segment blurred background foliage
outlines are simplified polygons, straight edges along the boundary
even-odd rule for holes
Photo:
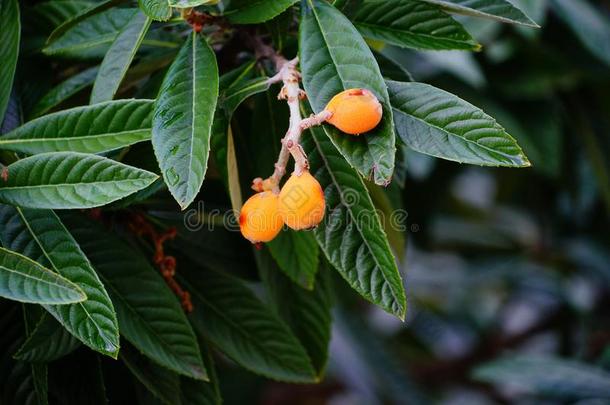
[[[395,249],[400,252],[400,239],[405,245],[400,268],[408,289],[408,315],[405,324],[360,299],[335,277],[335,310],[328,376],[321,385],[300,387],[266,382],[245,374],[221,377],[221,381],[235,381],[231,387],[224,386],[226,403],[241,403],[254,397],[266,404],[365,404],[388,403],[414,404],[573,403],[585,404],[607,403],[610,393],[610,231],[610,1],[518,0],[513,1],[543,27],[532,29],[466,17],[457,17],[483,46],[482,52],[418,52],[369,42],[385,62],[385,75],[403,80],[406,69],[414,79],[447,90],[478,106],[497,119],[516,138],[533,164],[531,169],[517,170],[473,167],[432,158],[402,148],[394,183],[381,193],[372,193],[376,204],[383,211],[404,207],[408,213],[405,232],[390,234]],[[261,122],[265,112],[243,109],[234,124],[235,134],[256,128],[262,139],[271,135]],[[229,367],[220,373],[238,372]]]
[[[360,299],[334,272],[330,272],[334,298],[333,327],[327,378],[319,385],[293,385],[268,381],[236,366],[224,357],[215,358],[225,404],[261,403],[266,404],[483,404],[506,403],[533,404],[604,404],[610,399],[610,222],[610,1],[558,0],[513,0],[543,28],[531,29],[466,17],[457,17],[483,46],[481,52],[420,52],[369,43],[377,51],[387,76],[404,80],[407,70],[415,80],[430,83],[460,96],[495,117],[517,139],[534,167],[520,170],[473,167],[435,159],[400,147],[395,181],[385,190],[372,188],[375,204],[384,212],[402,208],[409,212],[404,231],[388,230],[408,291],[408,317],[403,323]],[[232,123],[243,185],[248,185],[258,167],[271,168],[287,120],[285,106],[274,99],[277,89],[254,97],[239,108]],[[179,263],[202,260],[208,250],[216,262],[204,264],[231,269],[257,286],[259,282],[254,259],[263,260],[268,251],[254,252],[235,234],[212,235],[201,234],[173,243],[180,248]],[[35,103],[52,85],[73,74],[62,63],[33,56],[19,65],[22,109],[9,108],[5,122],[37,114]],[[143,59],[128,79],[127,96],[154,97],[165,71],[158,71],[142,86],[139,79],[170,63],[178,47],[168,46],[166,58],[156,52],[154,60]],[[55,365],[78,363],[87,376],[99,375],[101,369],[113,380],[106,383],[109,402],[123,388],[127,371],[109,359],[85,358],[83,350]],[[56,22],[48,21],[44,13],[25,13],[26,48],[38,49]],[[201,193],[207,209],[229,210],[231,204],[213,167]],[[169,197],[162,195],[146,204],[156,224],[181,224]],[[278,48],[294,53],[296,39],[283,37],[293,18],[284,14],[266,25]],[[123,159],[137,161],[142,167],[149,146],[137,145]],[[56,371],[54,386],[79,386]],[[159,41],[171,43],[172,33],[154,29]],[[221,51],[221,70],[227,70],[222,61],[233,51],[229,45]],[[71,101],[76,105],[87,97],[76,93]],[[143,389],[136,390],[141,399],[151,395]],[[71,388],[75,395],[88,395]]]

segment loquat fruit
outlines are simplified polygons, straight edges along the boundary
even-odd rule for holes
[[[369,91],[370,90],[356,88],[343,91],[333,97],[327,105],[325,109],[333,114],[327,121],[340,130],[348,134],[357,135],[367,132],[373,129],[380,123],[383,113],[381,104],[375,95]]]
[[[295,230],[309,229],[318,225],[324,217],[325,209],[325,199],[323,190],[318,181],[306,170],[299,175],[293,174],[281,189],[279,196],[279,212],[285,224]]]
[[[253,243],[268,242],[274,239],[280,231],[283,225],[283,221],[278,211],[278,204],[279,200],[278,195],[270,191],[264,191],[251,196],[245,203],[240,211],[239,222],[241,232],[244,237]]]

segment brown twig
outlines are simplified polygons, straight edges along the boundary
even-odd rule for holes
[[[134,214],[129,223],[129,227],[137,236],[147,237],[152,241],[155,251],[153,258],[153,262],[157,265],[165,281],[175,294],[180,298],[183,309],[189,313],[193,311],[193,305],[191,299],[190,293],[184,290],[175,279],[176,269],[176,261],[175,257],[165,254],[164,249],[164,243],[169,240],[173,240],[177,234],[176,228],[172,227],[163,233],[158,233],[152,225],[147,221],[143,215],[139,214]]]

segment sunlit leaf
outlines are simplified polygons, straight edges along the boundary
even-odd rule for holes
[[[125,25],[112,44],[106,54],[101,64],[91,93],[90,102],[92,104],[108,101],[113,99],[150,25],[151,19],[141,12],[137,12],[133,16]]]

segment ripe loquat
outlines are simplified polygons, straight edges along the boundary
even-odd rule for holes
[[[281,189],[278,208],[281,216],[285,224],[291,228],[297,230],[308,229],[317,226],[321,221],[324,216],[325,210],[325,202],[324,193],[318,181],[306,170],[299,175],[293,174]]]
[[[270,191],[265,191],[256,194],[249,198],[243,206],[240,213],[239,222],[241,232],[244,237],[253,243],[268,242],[274,239],[280,231],[283,225],[283,221],[278,211],[278,204],[279,200],[278,195]]]
[[[327,105],[325,109],[333,114],[327,121],[328,122],[343,132],[354,135],[358,135],[369,131],[375,128],[381,120],[383,112],[381,104],[374,94],[368,90],[364,89],[348,89],[334,96]]]

